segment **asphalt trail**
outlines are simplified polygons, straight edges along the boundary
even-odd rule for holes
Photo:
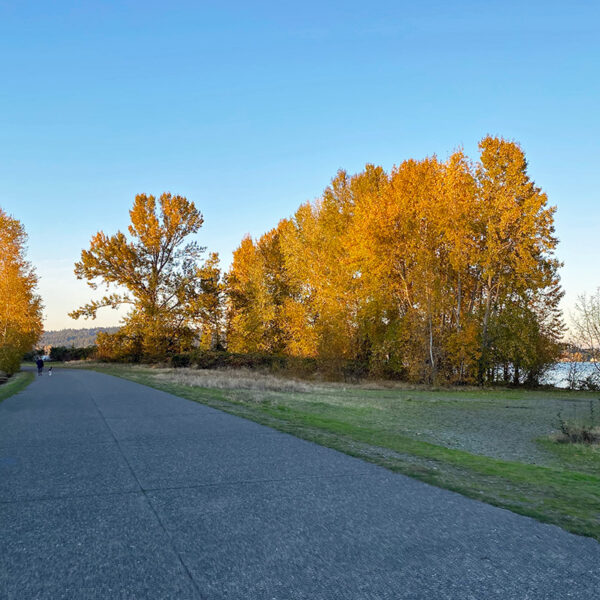
[[[600,591],[600,543],[434,487],[342,454],[198,404],[124,380],[92,372],[57,370],[52,377],[39,377],[26,390],[0,403],[0,598],[8,600],[47,599],[221,599],[276,600],[399,599],[455,600],[599,598]]]

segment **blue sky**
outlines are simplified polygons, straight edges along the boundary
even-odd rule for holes
[[[40,291],[46,303],[46,329],[116,324],[119,316],[109,309],[94,322],[70,320],[65,314],[91,296],[84,283],[75,280],[71,267],[96,230],[112,233],[127,226],[129,209],[136,193],[178,192],[194,201],[206,217],[199,241],[221,254],[224,267],[244,234],[259,235],[296,210],[300,203],[318,196],[340,167],[356,173],[369,161],[389,168],[407,158],[436,154],[443,158],[459,146],[476,159],[478,140],[489,132],[521,142],[529,161],[531,175],[558,208],[556,222],[567,311],[579,293],[600,286],[600,206],[597,179],[600,131],[600,45],[598,41],[600,2],[294,2],[0,2],[0,206],[23,222],[30,236],[29,255],[40,275]]]

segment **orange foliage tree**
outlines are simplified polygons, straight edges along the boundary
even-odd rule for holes
[[[7,215],[0,207],[0,371],[9,375],[19,370],[23,354],[32,349],[42,333],[42,306],[40,297],[36,294],[37,277],[29,262],[25,258],[25,245],[27,237],[21,222]]]
[[[227,342],[228,349],[234,352],[248,352],[281,353],[287,348],[287,317],[285,303],[291,296],[288,279],[283,266],[283,258],[281,250],[281,232],[288,226],[288,222],[282,221],[277,228],[265,233],[255,244],[250,237],[245,237],[240,246],[234,253],[233,264],[225,279],[225,285],[228,299]]]
[[[122,232],[109,236],[100,231],[92,238],[89,250],[82,250],[80,261],[75,264],[75,273],[78,279],[85,279],[93,290],[102,282],[108,290],[114,285],[117,290],[70,313],[73,318],[94,318],[100,308],[127,305],[131,307],[122,329],[114,335],[104,334],[98,337],[99,354],[105,358],[156,358],[190,349],[203,331],[207,345],[219,344],[219,282],[218,257],[213,253],[204,264],[199,260],[204,249],[195,241],[187,241],[188,236],[197,233],[203,222],[203,217],[194,204],[183,197],[164,193],[157,201],[154,196],[137,195],[130,213],[131,223],[128,228],[130,239]]]

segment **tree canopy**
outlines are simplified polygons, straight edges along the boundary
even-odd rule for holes
[[[381,167],[370,165],[354,177],[341,170],[318,201],[302,205],[293,216],[256,241],[244,238],[226,278],[229,301],[228,339],[231,348],[238,352],[263,351],[315,357],[340,357],[364,362],[372,374],[391,375],[418,381],[480,382],[511,378],[537,380],[544,368],[556,358],[562,329],[558,303],[561,297],[553,222],[554,208],[548,206],[546,195],[529,178],[525,156],[518,144],[489,136],[480,141],[480,161],[473,164],[462,152],[456,152],[444,163],[436,157],[405,161],[387,174]]]

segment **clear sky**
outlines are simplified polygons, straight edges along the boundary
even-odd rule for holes
[[[244,234],[259,235],[293,212],[300,203],[319,196],[339,167],[356,173],[369,161],[389,168],[407,158],[437,154],[442,159],[459,146],[476,159],[478,141],[488,132],[521,142],[529,161],[531,175],[558,208],[556,222],[567,309],[579,293],[600,286],[600,194],[597,183],[600,154],[600,2],[595,1],[357,2],[185,2],[169,1],[25,2],[0,0],[0,206],[23,223],[30,236],[29,257],[38,269],[48,329],[116,324],[119,316],[108,308],[95,322],[70,320],[65,314],[91,297],[84,283],[74,280],[73,264],[96,230],[112,233],[126,228],[134,194],[170,191],[192,199],[206,216],[199,241],[220,254],[225,268]]]

